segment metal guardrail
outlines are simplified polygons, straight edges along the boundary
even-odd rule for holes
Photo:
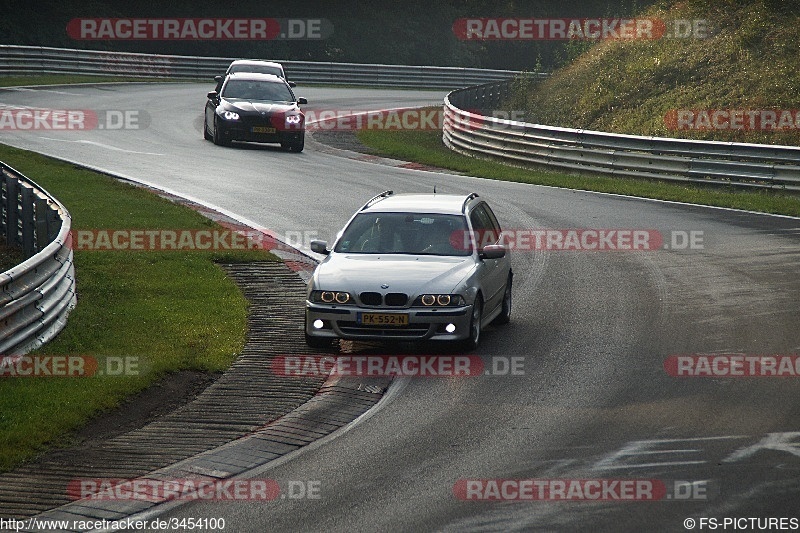
[[[0,75],[43,74],[41,73],[128,76],[155,78],[186,78],[207,79],[224,73],[231,61],[238,58],[204,57],[116,52],[10,45],[0,45]],[[390,65],[300,61],[281,61],[289,79],[297,83],[318,84],[334,84],[451,89],[505,79],[517,75],[516,71],[453,67]]]
[[[70,233],[71,217],[65,207],[56,199],[35,183],[5,164],[0,163],[0,227],[9,246],[21,246],[26,258],[24,262],[0,275],[0,355],[18,355],[37,348],[55,336],[65,326],[67,316],[76,304],[75,277]]]
[[[577,172],[585,171],[620,176],[705,184],[800,191],[800,147],[638,136],[548,126],[512,121],[482,115],[496,109],[509,94],[513,81],[506,80],[457,90],[448,94],[444,101],[443,141],[452,150],[467,155],[493,159],[508,164],[520,166],[545,166]]]

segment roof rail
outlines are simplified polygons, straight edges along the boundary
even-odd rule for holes
[[[472,200],[480,196],[476,193],[472,191],[465,199],[462,205],[462,213],[464,213],[465,212],[467,203]]]
[[[371,206],[372,204],[381,199],[389,196],[393,194],[393,190],[387,190],[369,200],[360,210],[363,210]]]

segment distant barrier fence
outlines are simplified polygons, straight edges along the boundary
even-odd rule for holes
[[[65,326],[67,316],[76,303],[75,276],[70,238],[71,216],[59,201],[38,185],[4,163],[0,163],[0,228],[9,247],[21,247],[25,261],[0,275],[0,355],[17,355],[35,349],[52,338]]]
[[[0,75],[51,74],[72,74],[158,78],[184,78],[207,79],[223,74],[234,58],[162,55],[9,45],[0,45]],[[283,64],[288,79],[297,83],[320,84],[333,84],[450,89],[505,79],[517,75],[517,71],[453,67],[393,65],[277,60]]]
[[[638,136],[548,126],[507,120],[484,115],[498,108],[510,94],[513,80],[504,80],[456,90],[448,94],[444,101],[443,141],[451,149],[466,155],[494,159],[507,164],[520,166],[539,165],[576,172],[585,171],[619,176],[718,185],[800,191],[800,147]]]

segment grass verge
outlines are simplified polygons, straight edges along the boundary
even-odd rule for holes
[[[4,236],[0,235],[0,272],[4,272],[10,269],[24,261],[24,255],[19,247],[12,247],[7,245]]]
[[[587,51],[539,84],[518,83],[516,94],[507,104],[508,110],[523,111],[526,122],[573,128],[638,135],[799,146],[800,127],[795,119],[800,87],[800,72],[797,61],[800,50],[800,3],[763,0],[669,0],[649,7],[636,18],[666,21],[667,27],[675,28],[676,21],[698,21],[706,27],[692,38],[612,39],[580,43]],[[735,118],[707,123],[699,117],[708,117],[712,111],[722,111],[725,118],[747,111],[738,125]],[[776,120],[771,122],[764,117],[776,112]],[[677,119],[679,111],[686,121],[682,125]]]
[[[639,197],[659,199],[796,216],[800,216],[800,197],[772,191],[743,191],[732,189],[709,188],[647,180],[616,178],[599,175],[574,175],[542,170],[514,167],[490,161],[464,156],[450,150],[443,144],[441,130],[365,130],[358,131],[358,137],[361,142],[386,156],[443,168],[472,176],[500,180],[620,194]]]
[[[70,433],[101,411],[115,407],[127,396],[141,390],[167,373],[179,370],[218,371],[227,368],[245,344],[247,302],[233,283],[214,262],[277,258],[262,250],[231,252],[187,251],[140,252],[75,250],[78,304],[59,336],[37,352],[48,355],[76,355],[96,357],[102,370],[107,357],[138,357],[138,375],[116,376],[27,378],[1,377],[0,385],[0,470],[8,470],[47,448],[70,444]],[[0,159],[43,186],[66,205],[73,218],[73,229],[210,229],[217,225],[189,209],[140,188],[27,151],[0,145]]]

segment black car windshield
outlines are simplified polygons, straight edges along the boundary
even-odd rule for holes
[[[233,79],[228,81],[223,89],[222,97],[232,99],[238,99],[264,101],[274,101],[289,102],[294,101],[292,93],[284,83],[255,80],[235,80]]]
[[[252,73],[270,74],[283,77],[283,72],[281,68],[267,65],[255,65],[250,64],[246,65],[235,65],[230,68],[229,73],[243,72]]]
[[[404,213],[382,213],[362,213],[357,215],[344,231],[335,248],[335,252],[344,253],[433,255],[456,256],[471,256],[472,248],[464,215]]]

